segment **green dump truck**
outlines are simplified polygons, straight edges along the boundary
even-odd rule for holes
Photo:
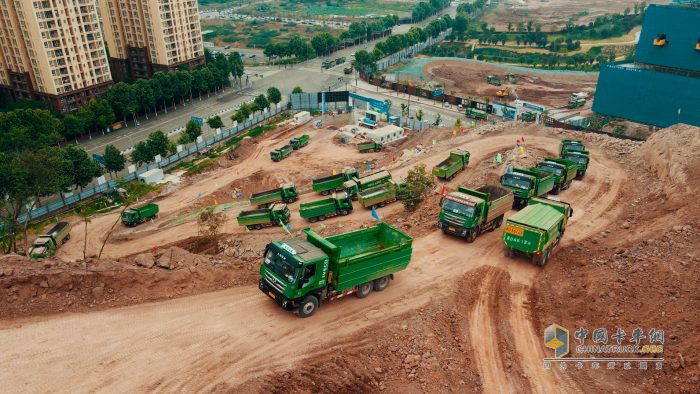
[[[272,203],[268,208],[239,212],[237,219],[239,226],[246,226],[248,230],[259,230],[265,227],[276,226],[280,225],[281,222],[288,223],[290,218],[290,212],[285,204],[276,204]]]
[[[501,185],[512,190],[514,195],[514,205],[522,207],[527,206],[531,198],[544,196],[553,189],[555,178],[553,173],[535,168],[531,168],[527,170],[518,168],[514,168],[511,172],[504,174],[501,178]]]
[[[433,168],[432,173],[435,176],[439,178],[449,180],[453,179],[457,172],[461,171],[466,168],[469,162],[470,154],[468,151],[459,148],[449,153],[451,155],[445,160]]]
[[[358,200],[361,205],[366,208],[377,207],[381,208],[387,204],[396,201],[400,199],[401,193],[405,190],[406,184],[404,183],[398,183],[391,179],[386,182],[374,187],[362,190],[358,194]]]
[[[356,145],[360,153],[366,153],[377,152],[381,151],[383,147],[381,143],[376,142],[372,141],[367,141],[369,142],[363,142]]]
[[[583,150],[575,150],[567,150],[562,154],[562,158],[566,160],[572,161],[577,163],[577,172],[576,177],[580,179],[585,175],[590,158],[589,156],[590,152]]]
[[[250,205],[258,205],[259,208],[266,208],[277,202],[292,203],[298,198],[298,191],[293,182],[287,184],[283,183],[279,184],[277,188],[257,193],[252,194],[250,198]]]
[[[43,258],[52,256],[60,247],[70,239],[70,232],[72,228],[69,222],[59,222],[49,231],[37,237],[31,245],[29,251],[29,256],[33,259]]]
[[[157,204],[150,203],[138,208],[130,208],[123,212],[121,219],[123,224],[129,226],[134,227],[147,221],[155,218],[159,211],[159,207]]]
[[[308,135],[303,135],[297,138],[293,138],[290,142],[291,147],[292,145],[293,150],[297,150],[308,145],[310,138]]]
[[[559,194],[561,190],[565,190],[570,187],[573,180],[576,176],[577,170],[577,164],[572,161],[562,159],[548,158],[544,157],[544,162],[537,163],[537,168],[550,172],[554,174],[554,185],[552,191],[555,194]]]
[[[529,122],[531,121],[535,121],[537,118],[537,112],[533,111],[525,113],[524,113],[520,115],[521,119],[521,120]]]
[[[317,179],[312,179],[312,188],[314,192],[319,192],[324,196],[329,194],[333,191],[342,190],[344,182],[345,182],[359,176],[355,168],[345,167],[340,173]]]
[[[465,113],[468,118],[478,119],[482,119],[486,121],[488,120],[488,115],[485,111],[471,108],[467,108]]]
[[[442,230],[444,234],[453,234],[466,238],[469,243],[473,242],[479,234],[485,231],[493,231],[501,226],[505,213],[513,207],[513,194],[512,190],[496,185],[488,184],[473,190],[459,186],[457,192],[453,192],[443,196],[440,201],[440,209],[437,227]]]
[[[497,78],[492,76],[488,76],[487,79],[487,83],[497,86],[501,86],[503,82],[503,81]]]
[[[292,146],[290,145],[286,145],[281,148],[276,149],[271,152],[270,153],[271,158],[274,162],[278,162],[285,158],[289,156],[293,150]]]
[[[405,269],[411,261],[412,249],[412,237],[383,222],[376,226],[356,231],[324,238],[309,229],[302,230],[306,235],[306,239],[300,237],[273,242],[267,245],[264,254],[264,261],[260,269],[259,289],[287,311],[292,311],[302,318],[309,317],[315,313],[322,301],[333,300],[354,293],[360,298],[366,298],[372,290],[381,291],[387,287],[394,274]]]
[[[509,81],[510,83],[517,84],[518,80],[517,76],[515,74],[511,73],[509,74],[507,74],[506,77]]]
[[[565,139],[567,140],[563,140],[560,142],[559,151],[560,157],[563,158],[564,152],[566,150],[578,150],[582,151],[586,149],[582,141],[576,140],[571,140]]]
[[[583,106],[586,104],[586,100],[572,100],[567,103],[567,107],[570,109],[571,109]]]
[[[572,216],[573,211],[568,203],[545,199],[533,198],[530,205],[508,219],[501,238],[505,244],[507,257],[512,257],[516,253],[531,257],[533,264],[544,266],[563,236],[568,219]]]
[[[352,212],[353,208],[351,196],[344,192],[333,193],[331,198],[304,204],[300,204],[300,208],[299,213],[302,218],[307,219],[312,223],[319,221],[324,221],[326,218],[338,215],[346,216]]]
[[[387,170],[383,170],[365,176],[360,178],[355,177],[354,178],[343,183],[343,189],[355,200],[357,200],[357,196],[359,192],[373,188],[387,182],[392,179],[391,175]]]

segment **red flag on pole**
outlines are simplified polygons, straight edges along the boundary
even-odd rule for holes
[[[440,194],[441,196],[445,196],[446,192],[445,190],[445,186],[443,183],[442,188]]]
[[[393,156],[392,161],[396,161],[395,156],[394,158]]]
[[[464,132],[463,131],[463,126],[460,126],[460,131]]]

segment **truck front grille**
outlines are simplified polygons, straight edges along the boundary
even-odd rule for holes
[[[283,293],[287,285],[278,280],[268,272],[266,270],[265,275],[265,279],[268,284],[281,293]]]
[[[460,227],[464,224],[464,219],[445,213],[445,221],[449,223],[457,226]]]
[[[513,193],[514,197],[520,197],[522,195],[522,191],[520,190],[514,190]]]

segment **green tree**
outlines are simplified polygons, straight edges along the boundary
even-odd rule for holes
[[[67,153],[67,158],[72,162],[73,166],[72,176],[73,176],[72,183],[81,189],[82,193],[83,188],[92,182],[94,178],[101,176],[104,172],[103,167],[94,159],[90,157],[84,149],[78,148],[73,145],[70,145],[63,150]]]
[[[527,29],[528,33],[531,33],[532,31],[533,26],[534,22],[535,21],[529,20],[527,23]]]
[[[526,30],[525,23],[522,21],[518,23],[516,29],[517,32],[522,33]]]
[[[173,80],[173,88],[175,96],[182,98],[187,97],[189,93],[191,99],[192,78],[190,72],[186,71],[179,71],[174,73],[172,78]],[[183,103],[184,105],[184,98]]]
[[[272,42],[268,42],[264,48],[263,52],[266,57],[268,58],[268,62],[271,62],[273,58],[277,56],[276,47]]]
[[[198,137],[202,135],[201,126],[197,122],[193,120],[189,120],[186,124],[185,130],[181,132],[181,136],[178,140],[178,143],[185,144],[196,141]]]
[[[150,162],[157,155],[161,155],[161,157],[167,157],[169,151],[170,141],[166,135],[161,130],[157,130],[151,133],[150,133],[146,143],[152,159],[148,161]]]
[[[439,126],[441,124],[442,118],[440,113],[439,113],[436,115],[435,126]]]
[[[254,103],[258,106],[260,111],[263,112],[264,109],[269,108],[270,104],[270,103],[266,97],[262,93],[255,98]]]
[[[149,108],[156,104],[156,98],[150,84],[149,80],[144,79],[140,79],[133,85],[133,90],[136,101],[141,108],[145,109],[146,117],[148,120],[148,112]]]
[[[85,124],[85,120],[81,114],[75,113],[77,114],[67,115],[63,120],[63,124],[66,131],[65,134],[68,136],[73,136],[75,139],[76,144],[77,142],[78,134],[81,134]]]
[[[110,90],[107,96],[111,106],[121,113],[126,127],[126,114],[134,114],[138,107],[133,86],[120,81]],[[135,121],[135,114],[134,119]]]
[[[281,93],[278,88],[274,87],[271,87],[267,89],[267,99],[269,102],[274,104],[276,109],[277,109],[277,105],[281,102],[282,98]]]
[[[223,122],[218,114],[215,116],[210,118],[206,121],[210,129],[214,129],[223,128],[224,126]]]
[[[21,109],[5,113],[0,113],[0,151],[5,152],[18,152],[26,150],[34,151],[57,144],[62,138],[61,133],[64,129],[64,124],[53,115],[50,111],[35,109]]]
[[[105,169],[110,175],[110,179],[114,179],[112,175],[124,170],[126,162],[126,157],[115,147],[112,144],[108,144],[105,148],[103,155],[104,165]]]
[[[167,112],[167,102],[172,102],[174,107],[174,93],[171,74],[162,72],[157,72],[153,75],[153,79],[157,80],[160,87],[162,93],[161,97],[166,114]]]
[[[303,93],[303,90],[298,86],[296,87],[292,90],[293,95],[295,93]]]
[[[487,106],[488,106],[491,100],[490,96],[485,96],[484,98]]]
[[[423,121],[424,114],[421,108],[416,112],[415,116],[418,121]]]
[[[429,196],[431,192],[436,186],[433,176],[425,172],[425,164],[420,164],[415,166],[412,170],[409,170],[406,179],[406,186],[401,199],[406,212],[410,213],[416,211],[422,202]]]
[[[154,156],[152,155],[148,146],[146,142],[141,141],[134,146],[130,156],[130,161],[138,167],[144,164],[150,163],[153,159]]]
[[[203,70],[195,70],[191,73],[192,81],[192,88],[198,91],[199,99],[201,101],[202,92],[209,87],[208,86],[206,78],[202,71]]]
[[[163,91],[161,88],[160,83],[158,79],[153,78],[148,80],[150,86],[153,93],[153,98],[154,96],[155,100],[151,105],[153,107],[155,115],[157,116],[158,112],[156,107],[156,103],[163,98]]]
[[[210,88],[215,82],[215,78],[210,68],[205,67],[200,70],[201,76],[202,74],[203,83],[205,84],[208,96],[209,98],[210,96]]]

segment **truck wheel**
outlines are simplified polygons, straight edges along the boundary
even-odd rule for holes
[[[330,194],[331,193],[327,190],[325,190],[321,192],[321,195],[326,196]]]
[[[380,208],[385,206],[386,204],[386,202],[381,202],[379,203],[378,204],[378,205]]]
[[[366,298],[371,292],[373,288],[374,283],[371,281],[360,285],[358,290],[356,294],[358,298]]]
[[[352,200],[354,201],[358,201],[359,198],[357,194],[355,194],[354,196],[353,194]]]
[[[549,257],[549,250],[544,250],[546,251],[543,251],[541,262],[538,265],[542,267],[544,267]]]
[[[65,239],[66,241],[70,240],[70,234],[68,234]]]
[[[254,226],[247,225],[246,228],[249,230],[254,230]]]
[[[512,258],[514,254],[512,250],[508,247],[506,246],[504,249],[504,255],[507,257]]]
[[[256,224],[255,227],[256,230],[261,230],[262,228],[263,227],[259,224]]]
[[[317,218],[316,217],[313,217],[309,218],[309,220],[312,224],[313,223],[317,222]]]
[[[496,224],[495,227],[496,228],[500,228],[503,222],[504,215],[501,215],[498,219]]]
[[[318,220],[320,221],[324,221],[326,220],[326,216],[324,215],[320,215],[322,216],[318,216]]]
[[[473,243],[477,237],[479,230],[477,226],[475,229],[471,231],[469,235],[467,237],[467,242],[469,243]]]
[[[298,312],[299,317],[304,318],[310,317],[314,314],[318,307],[318,301],[315,296],[310,296],[303,300]]]
[[[374,281],[374,290],[378,292],[383,291],[388,285],[390,281],[390,277],[389,276],[385,276]]]
[[[340,212],[341,215],[343,216],[347,216],[349,214],[349,210],[345,209],[342,209]]]

